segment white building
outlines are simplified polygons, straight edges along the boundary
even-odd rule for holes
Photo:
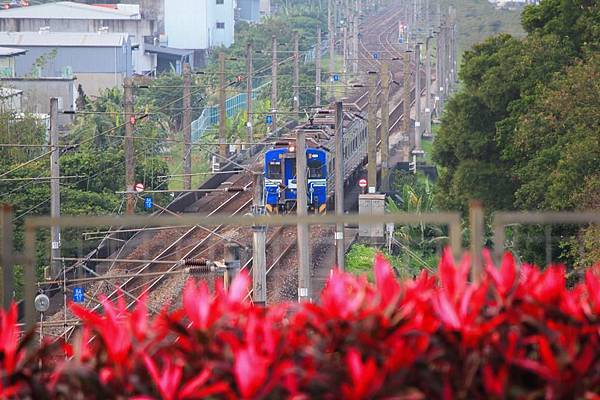
[[[215,47],[223,46],[228,47],[234,42],[234,34],[235,0],[164,0],[164,23],[168,46],[173,48],[193,50],[205,50]]]

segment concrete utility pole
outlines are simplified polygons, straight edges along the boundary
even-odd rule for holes
[[[50,146],[52,152],[50,156],[51,188],[51,218],[60,218],[60,206],[61,202],[60,195],[60,169],[59,160],[60,154],[58,124],[58,98],[50,98]],[[61,255],[60,246],[61,248],[61,231],[60,226],[54,225],[51,228],[51,274],[52,278],[56,278],[61,273],[61,262],[58,260]]]
[[[299,301],[310,301],[310,254],[309,229],[307,223],[299,223],[297,227],[298,268],[299,277],[298,278],[298,297]],[[297,190],[297,215],[299,219],[306,218],[308,214],[307,209],[308,198],[307,193],[307,171],[306,148],[306,139],[304,130],[297,130],[296,151]]]
[[[224,288],[228,290],[232,282],[235,278],[239,272],[241,264],[240,261],[240,249],[239,244],[230,242],[224,244],[224,259],[226,267],[224,278]]]
[[[343,46],[343,57],[342,76],[342,80],[343,92],[342,97],[344,97],[347,85],[348,59],[349,58],[348,53],[348,30],[346,26],[342,27]]]
[[[300,83],[299,76],[299,62],[300,58],[299,51],[299,41],[298,32],[294,32],[293,35],[294,55],[293,74],[293,111],[298,114],[300,110],[300,102],[299,87]]]
[[[353,59],[352,68],[353,74],[358,74],[359,42],[359,19],[361,15],[357,14],[353,19],[353,55]],[[359,2],[358,4],[360,4],[360,0]]]
[[[430,50],[431,35],[428,34],[425,45],[425,61],[426,89],[425,118],[426,118],[425,125],[425,132],[427,135],[431,135],[431,111],[432,107],[431,100],[431,57]]]
[[[272,37],[272,73],[271,96],[271,100],[272,122],[271,131],[274,132],[277,130],[277,119],[278,85],[277,81],[278,75],[278,67],[277,44],[277,39],[274,34]]]
[[[369,86],[368,119],[367,123],[368,127],[368,140],[367,147],[368,169],[368,193],[376,193],[377,183],[377,173],[376,156],[377,146],[376,115],[377,103],[376,105],[377,73],[374,71],[369,71]]]
[[[415,139],[415,150],[420,151],[421,149],[421,91],[420,68],[420,43],[416,43],[415,46],[415,127],[414,131]]]
[[[191,84],[191,69],[189,63],[185,62],[183,65],[183,139],[184,143],[183,150],[183,167],[184,173],[183,182],[184,190],[191,190],[192,175],[191,177],[192,169],[192,154],[191,121],[191,100],[190,96]]]
[[[253,225],[253,260],[252,264],[253,286],[253,302],[257,305],[265,306],[267,297],[266,294],[266,226],[262,225]],[[264,176],[261,174],[255,174],[254,180],[253,216],[259,216],[264,214],[264,203],[263,188]]]
[[[219,153],[221,157],[220,164],[223,165],[228,156],[229,151],[228,150],[227,140],[226,125],[227,118],[226,105],[225,78],[225,55],[222,51],[218,56],[219,66],[219,77],[220,81],[219,86]]]
[[[329,66],[328,70],[330,83],[330,91],[329,95],[330,101],[334,101],[333,82],[333,76],[335,72],[335,30],[333,22],[332,7],[332,0],[328,0],[328,32],[329,62]]]
[[[442,54],[441,48],[442,44],[442,27],[440,24],[439,30],[436,34],[436,69],[435,90],[435,94],[437,103],[435,106],[435,113],[438,118],[441,116],[441,112],[442,90],[441,81],[442,83],[442,58],[441,60]]]
[[[316,80],[315,93],[315,104],[318,108],[321,104],[321,30],[320,25],[317,29],[317,37],[315,61],[316,69],[316,75],[315,82]]]
[[[386,60],[381,65],[381,73],[380,71],[382,88],[381,95],[381,176],[381,192],[387,192],[390,190],[389,183],[389,134],[390,136],[389,127],[389,87],[390,83],[389,64]]]
[[[0,213],[0,233],[2,236],[2,240],[0,244],[0,264],[2,268],[2,272],[0,275],[0,299],[1,303],[0,306],[7,310],[10,306],[13,300],[14,285],[13,268],[13,261],[12,257],[13,251],[13,228],[12,221],[14,216],[12,208],[9,204],[3,204]]]
[[[408,136],[409,140],[409,150],[413,151],[415,143],[414,143],[414,136],[410,134],[410,77],[410,50],[408,50],[404,53],[403,74],[403,129],[404,133]]]
[[[133,83],[132,78],[125,78],[124,83],[124,111],[126,123],[125,126],[125,138],[124,142],[125,162],[126,200],[126,214],[133,214],[135,210],[135,193],[134,189],[135,181],[135,164],[134,145],[133,141],[135,117],[133,109]]]
[[[253,79],[254,75],[253,70],[253,48],[252,43],[253,42],[249,41],[246,46],[247,89],[247,124],[246,122],[247,130],[247,137],[248,143],[253,143],[254,139],[253,134]]]
[[[335,189],[335,212],[336,216],[342,216],[344,213],[344,172],[343,141],[343,102],[335,102],[335,116],[336,120],[335,127]],[[337,224],[335,236],[336,250],[336,263],[339,269],[343,271],[345,268],[345,252],[344,229],[344,224]]]

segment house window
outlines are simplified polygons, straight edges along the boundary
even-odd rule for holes
[[[224,0],[216,0],[216,4],[218,5],[222,5],[224,4]]]
[[[216,24],[216,28],[219,29],[225,29],[225,23],[223,22],[217,22]]]

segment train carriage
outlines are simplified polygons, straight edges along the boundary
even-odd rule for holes
[[[334,114],[332,109],[323,109],[318,111],[310,121],[299,128],[306,132],[307,148],[306,152],[307,164],[307,188],[308,200],[307,209],[320,213],[325,213],[330,199],[333,194],[334,182],[333,170],[335,155],[334,147],[335,143]],[[264,153],[264,172],[265,180],[264,193],[266,209],[269,213],[288,211],[296,207],[297,193],[295,137],[291,136],[282,138]],[[365,121],[351,113],[345,113],[343,133],[344,178],[346,182],[359,168],[365,161],[366,157],[367,130]]]

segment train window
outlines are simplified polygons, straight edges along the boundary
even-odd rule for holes
[[[323,178],[323,164],[317,159],[310,159],[307,161],[308,173],[308,179],[318,179]]]
[[[267,175],[267,179],[281,179],[281,166],[279,162],[270,162],[268,165]]]

